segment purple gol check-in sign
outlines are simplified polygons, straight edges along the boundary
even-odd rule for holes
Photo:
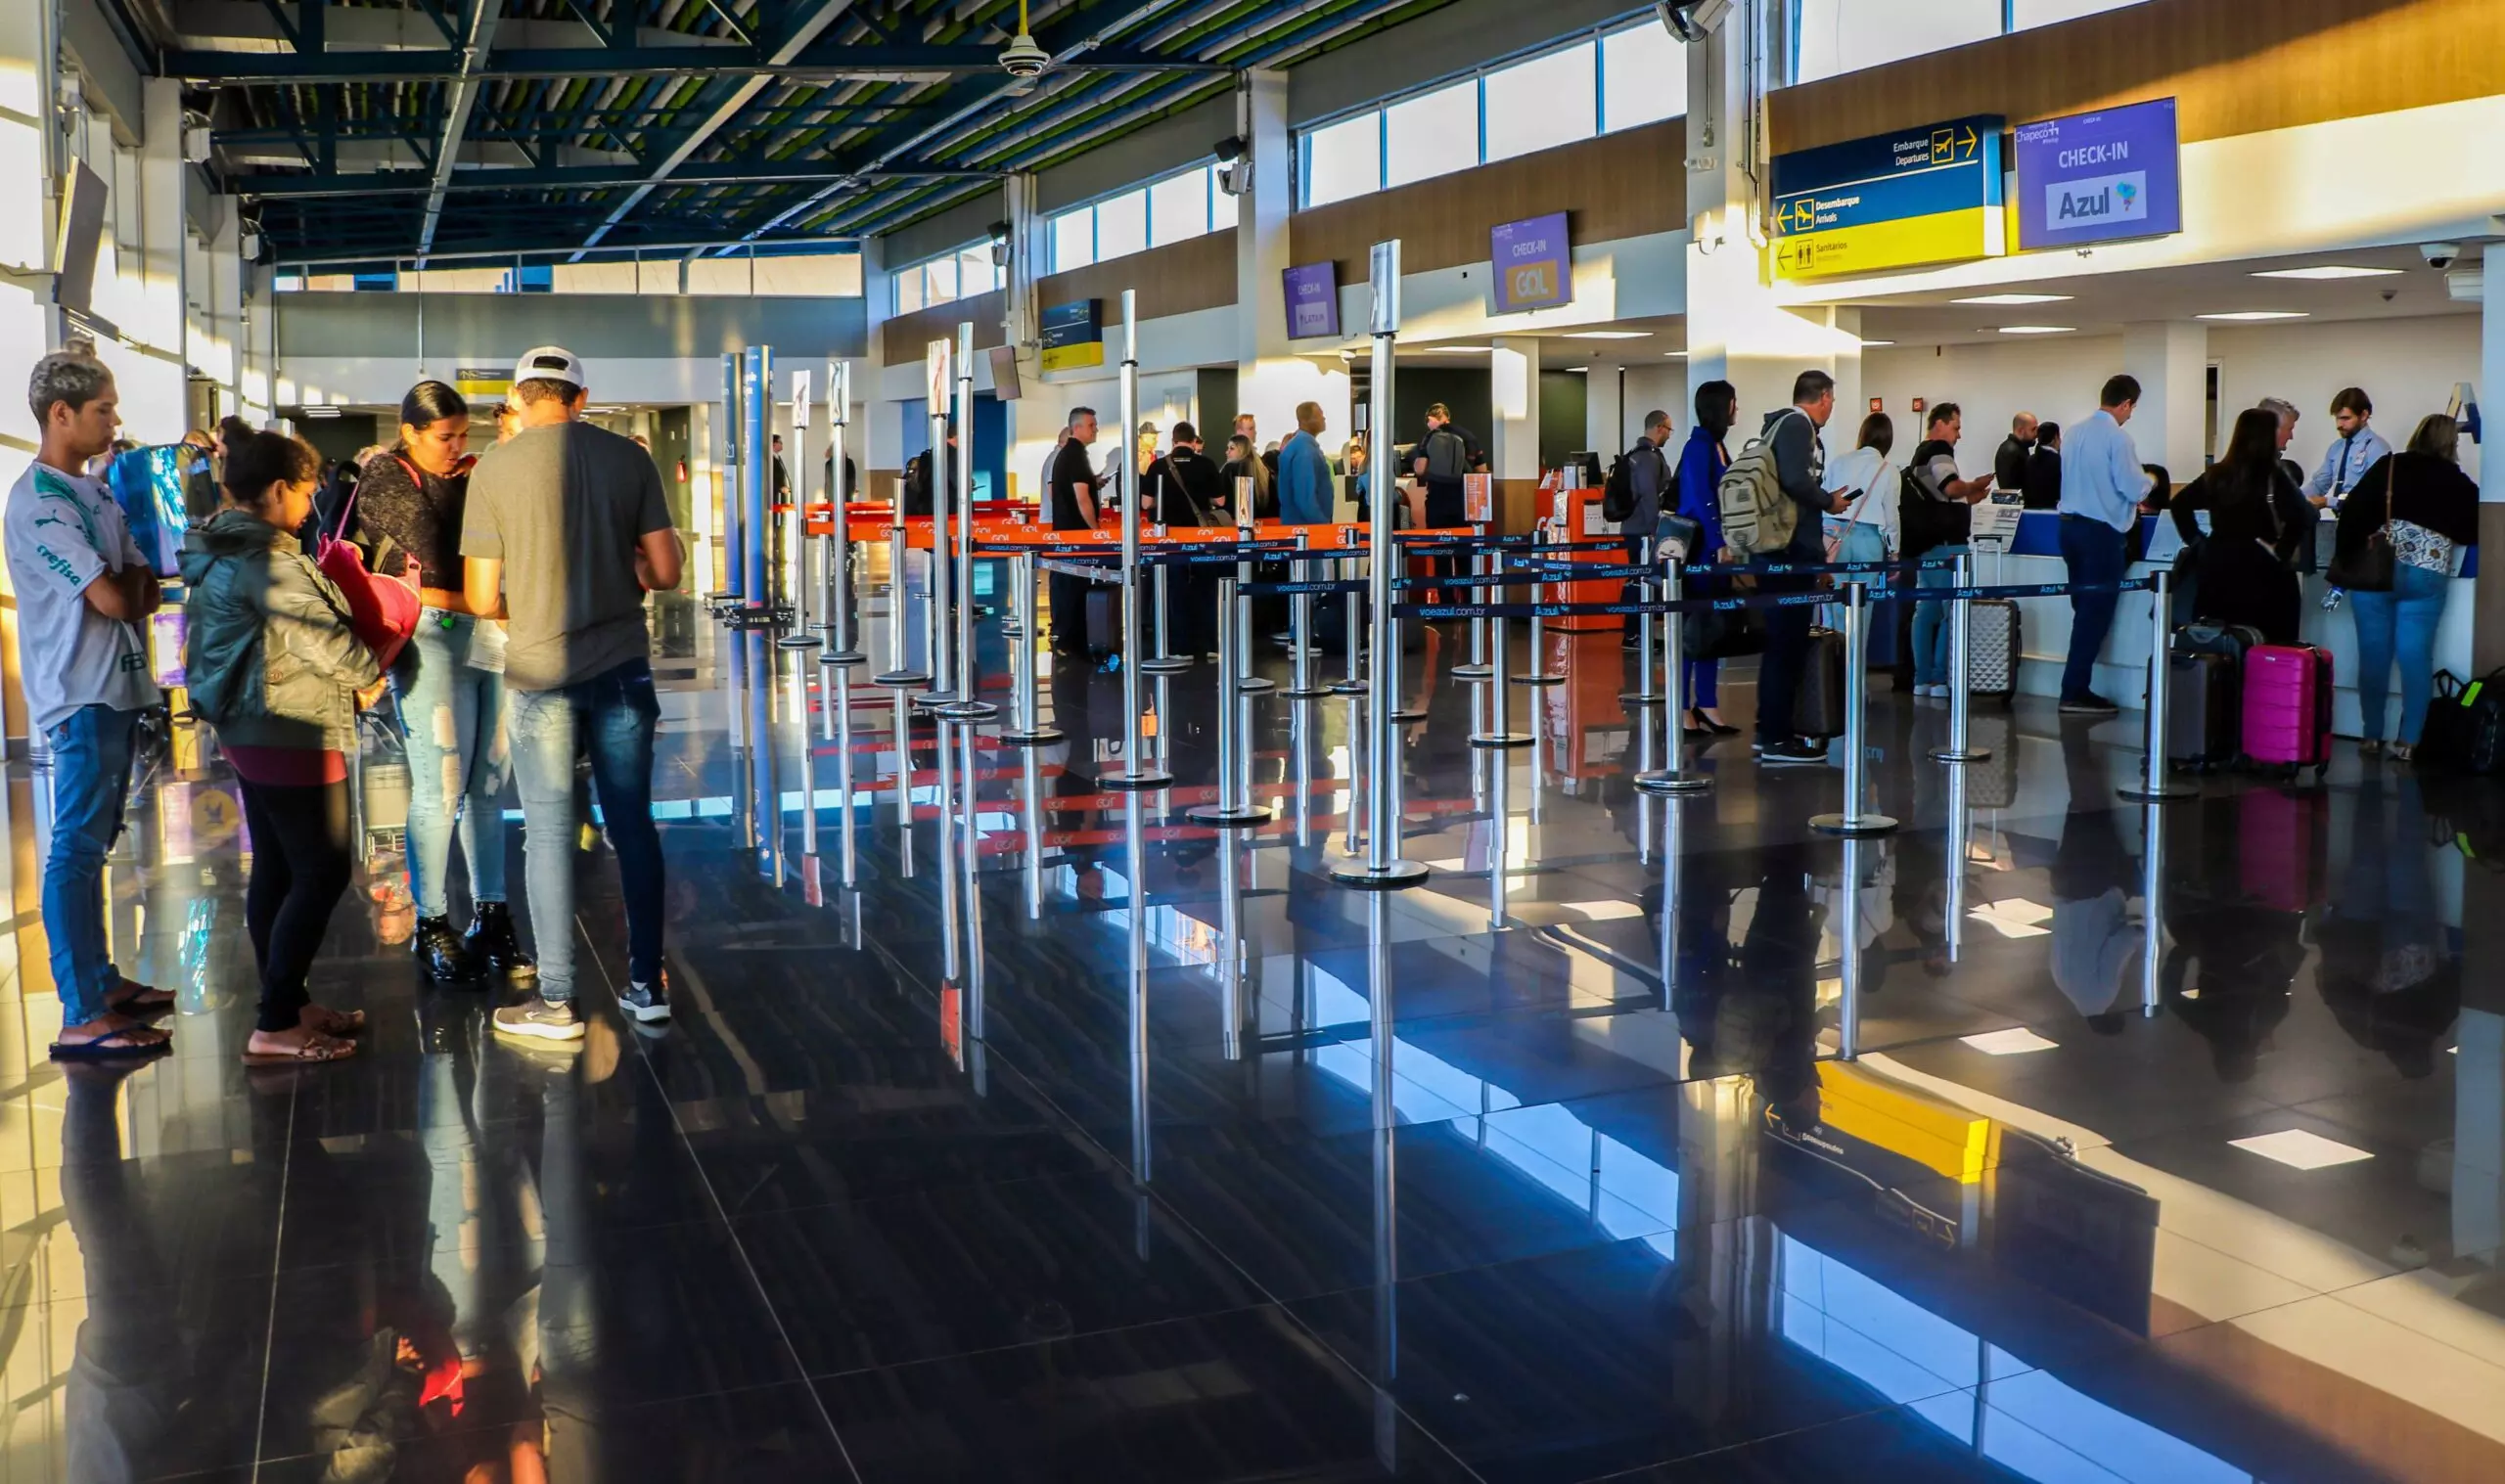
[[[1490,232],[1496,313],[1502,314],[1562,305],[1571,302],[1571,248],[1567,214],[1563,212],[1495,226]]]
[[[1326,261],[1318,264],[1287,267],[1283,272],[1289,337],[1294,338],[1340,336],[1340,325],[1336,262]]]

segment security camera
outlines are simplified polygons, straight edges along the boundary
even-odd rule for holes
[[[1654,9],[1666,30],[1683,42],[1691,44],[1701,43],[1716,29],[1734,7],[1734,0],[1659,0]]]
[[[1050,63],[1051,59],[1029,32],[1022,29],[997,56],[998,65],[1013,77],[1029,78],[1040,74]]]
[[[2430,267],[2440,271],[2449,268],[2461,254],[2462,248],[2457,243],[2430,243],[2420,245],[2419,250]]]

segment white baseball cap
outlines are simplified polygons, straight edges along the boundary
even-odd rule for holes
[[[581,391],[587,384],[581,363],[571,352],[556,345],[544,345],[525,351],[518,360],[512,380],[516,383],[531,380],[558,381]]]

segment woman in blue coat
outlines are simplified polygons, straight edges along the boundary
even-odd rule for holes
[[[1719,562],[1728,558],[1720,524],[1716,493],[1720,477],[1732,460],[1724,441],[1738,415],[1736,388],[1726,381],[1713,381],[1699,386],[1695,399],[1695,421],[1678,462],[1678,513],[1701,525],[1700,551],[1691,560]],[[1725,723],[1718,713],[1718,661],[1708,658],[1686,660],[1685,690],[1689,707],[1683,726],[1690,735],[1735,736],[1739,729]],[[1716,578],[1691,579],[1686,586],[1689,598],[1711,596],[1721,585]]]

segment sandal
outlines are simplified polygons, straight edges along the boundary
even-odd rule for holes
[[[2360,758],[2374,758],[2381,754],[2385,745],[2380,740],[2368,739],[2360,742],[2358,749]]]
[[[279,1066],[325,1063],[349,1058],[357,1053],[354,1044],[317,1033],[308,1033],[299,1047],[288,1052],[253,1052],[249,1038],[242,1056],[243,1062],[251,1066]]]
[[[170,1050],[170,1036],[146,1026],[127,1026],[109,1031],[81,1042],[53,1042],[49,1049],[49,1057],[56,1061],[105,1061],[127,1060],[163,1054]]]
[[[2395,760],[2406,763],[2414,761],[2415,747],[2411,744],[2393,742],[2389,749],[2389,755]]]
[[[342,1038],[362,1034],[367,1026],[366,1012],[362,1010],[341,1012],[308,1004],[301,1014],[310,1018],[299,1019],[305,1028],[318,1034]]]

